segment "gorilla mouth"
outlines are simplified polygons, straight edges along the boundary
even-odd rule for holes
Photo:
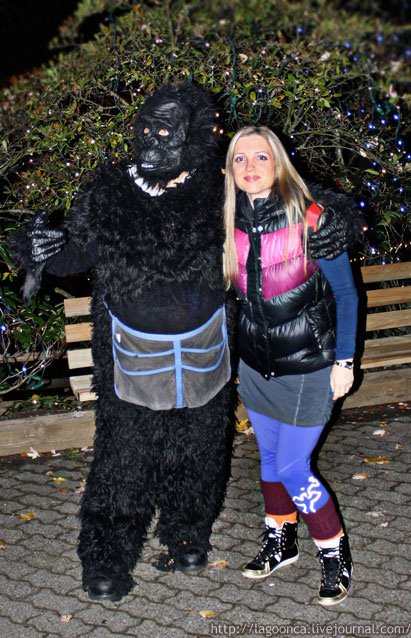
[[[154,164],[146,162],[142,162],[144,163],[141,163],[141,168],[146,169],[150,169],[154,168]]]

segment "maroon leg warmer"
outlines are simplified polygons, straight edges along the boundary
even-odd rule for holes
[[[326,540],[332,538],[338,534],[343,526],[334,504],[332,498],[329,498],[325,505],[318,510],[317,512],[309,514],[300,513],[307,526],[309,532],[314,539],[319,540]]]
[[[286,515],[298,511],[284,486],[281,482],[271,482],[260,479],[261,488],[265,504],[265,513],[271,515]]]

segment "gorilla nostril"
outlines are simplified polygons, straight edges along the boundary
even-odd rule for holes
[[[146,147],[150,148],[154,147],[158,145],[158,142],[154,135],[149,135],[144,139],[145,145]]]

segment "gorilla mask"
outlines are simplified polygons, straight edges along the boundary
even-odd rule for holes
[[[144,106],[140,114],[136,142],[138,144],[137,163],[138,170],[141,175],[173,175],[180,172],[183,146],[186,139],[188,127],[188,119],[181,103],[171,100],[169,101],[154,101]]]
[[[216,133],[216,113],[210,97],[205,91],[189,83],[176,86],[163,85],[155,94],[147,99],[136,118],[134,126],[134,147],[137,172],[147,183],[165,186],[167,182],[177,177],[184,171],[191,172],[203,163],[216,156],[218,144]]]

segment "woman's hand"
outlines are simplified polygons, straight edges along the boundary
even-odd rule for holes
[[[330,382],[331,388],[333,392],[333,399],[336,400],[342,397],[349,392],[351,388],[353,383],[354,377],[353,369],[348,368],[339,366],[334,364],[331,371]]]

